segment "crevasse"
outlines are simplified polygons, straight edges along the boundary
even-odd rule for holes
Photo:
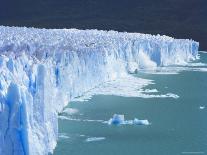
[[[142,68],[154,68],[157,66],[164,66],[184,63],[197,58],[199,43],[192,40],[182,39],[176,39],[165,36],[134,33],[121,33],[113,31],[84,30],[70,29],[44,29],[9,27],[0,26],[0,123],[0,154],[5,155],[45,155],[53,152],[56,144],[58,133],[58,113],[74,98],[80,96],[88,90],[104,82],[127,76],[127,74],[139,71]]]

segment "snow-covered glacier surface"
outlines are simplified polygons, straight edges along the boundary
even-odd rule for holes
[[[45,155],[52,152],[55,147],[58,136],[58,112],[61,112],[68,102],[106,81],[110,81],[129,76],[129,73],[133,73],[146,68],[152,69],[158,66],[165,66],[177,64],[183,64],[197,58],[199,44],[193,40],[175,39],[170,37],[157,35],[157,36],[135,33],[121,33],[113,31],[84,30],[70,29],[44,29],[26,28],[8,27],[0,26],[0,123],[0,154],[7,155]]]

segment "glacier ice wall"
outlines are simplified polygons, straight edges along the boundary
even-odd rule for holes
[[[81,95],[88,90],[104,82],[116,79],[125,76],[129,73],[137,72],[142,68],[154,68],[157,66],[164,66],[177,64],[187,62],[196,58],[198,53],[198,43],[192,40],[176,39],[165,36],[157,36],[135,33],[120,33],[113,31],[83,30],[71,29],[61,29],[63,30],[53,29],[49,30],[45,29],[26,28],[8,27],[0,26],[0,123],[0,154],[9,155],[45,155],[52,152],[56,145],[58,134],[58,124],[57,115],[70,100]]]

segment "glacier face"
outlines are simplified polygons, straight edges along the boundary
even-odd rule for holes
[[[85,92],[104,82],[127,76],[130,73],[136,72],[140,69],[147,68],[151,69],[160,66],[166,66],[184,63],[197,58],[199,44],[192,40],[176,39],[165,36],[157,36],[135,33],[121,33],[113,31],[84,30],[70,29],[44,29],[26,28],[8,27],[0,26],[0,122],[0,154],[9,155],[45,155],[52,152],[56,145],[58,134],[58,113],[74,98],[80,96]]]

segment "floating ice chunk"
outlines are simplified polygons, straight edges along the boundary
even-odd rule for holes
[[[205,106],[200,106],[199,109],[201,110],[205,109]]]
[[[124,119],[124,115],[115,114],[114,113],[113,118],[110,119],[107,123],[110,125],[148,125],[150,124],[148,120],[140,120],[136,118],[133,120],[126,120]]]
[[[85,137],[85,135],[81,134],[82,135],[78,135],[81,137]]]
[[[124,115],[121,115],[115,114],[114,113],[113,118],[111,118],[108,122],[108,124],[114,124],[115,125],[124,124],[125,120],[124,119]]]
[[[150,124],[148,120],[140,120],[136,118],[135,118],[133,122],[133,124],[140,125],[149,125]]]
[[[99,141],[105,140],[105,137],[89,137],[91,138],[87,138],[86,141],[86,142]]]
[[[68,115],[72,115],[78,113],[78,110],[73,108],[67,108],[63,110],[63,114],[64,113]]]
[[[66,139],[71,138],[65,133],[59,133],[58,138],[62,139]]]
[[[77,119],[64,116],[60,116],[57,118],[64,120],[74,121],[81,122],[93,122],[106,123],[110,125],[148,125],[150,124],[148,120],[141,120],[136,118],[133,120],[125,120],[124,115],[116,114],[114,114],[112,118],[111,118],[107,121],[102,120],[98,120],[82,119]]]

